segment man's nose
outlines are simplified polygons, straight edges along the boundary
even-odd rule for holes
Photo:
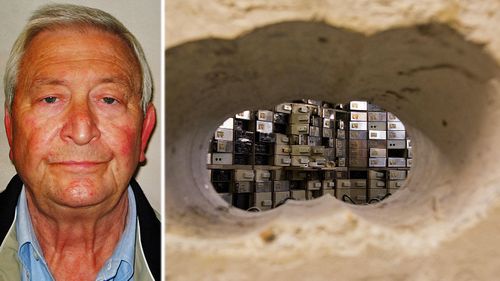
[[[97,126],[96,122],[96,118],[94,114],[89,107],[88,103],[86,102],[81,102],[72,104],[67,114],[66,122],[61,132],[62,138],[66,140],[71,141],[78,145],[83,145],[87,144],[100,137],[100,132]]]

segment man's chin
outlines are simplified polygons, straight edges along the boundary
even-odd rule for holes
[[[92,185],[73,185],[60,190],[55,192],[54,197],[55,195],[54,201],[58,204],[62,206],[73,208],[84,208],[89,207],[96,206],[104,202],[108,199],[112,192],[106,192],[105,189],[96,187]]]

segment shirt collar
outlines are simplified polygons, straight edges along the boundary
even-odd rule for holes
[[[22,274],[22,280],[28,280],[30,275],[35,280],[54,280],[51,276],[46,263],[40,246],[35,234],[29,213],[24,185],[18,201],[17,207],[16,230],[17,239],[19,243],[18,254],[26,274]],[[117,245],[114,250],[112,255],[104,264],[97,276],[96,280],[133,280],[135,252],[135,243],[137,223],[136,203],[133,191],[129,185],[127,192],[128,192],[128,201],[129,205],[127,215],[126,226]],[[41,273],[45,278],[40,277]]]

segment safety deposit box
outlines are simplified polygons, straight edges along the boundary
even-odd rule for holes
[[[257,132],[269,134],[273,132],[273,124],[272,122],[260,121],[256,121],[256,130]]]
[[[283,181],[274,181],[273,184],[275,193],[276,192],[289,191],[290,187],[290,182],[285,180],[281,180]]]
[[[309,124],[311,117],[310,113],[297,113],[291,115],[290,122],[292,124]]]
[[[233,189],[233,193],[248,193],[253,192],[254,182],[246,181],[238,182],[237,180],[234,184]]]
[[[383,122],[387,121],[387,117],[386,112],[368,112],[368,121]]]
[[[274,157],[274,161],[273,161],[275,166],[290,166],[291,164],[291,157],[286,155],[275,155]]]
[[[285,145],[289,144],[290,140],[288,136],[283,134],[275,134],[275,141],[277,145]]]
[[[231,129],[227,129],[219,128],[215,131],[214,136],[215,140],[219,140],[232,141],[233,139],[233,130]]]
[[[389,157],[391,158],[388,158],[388,167],[406,167],[406,158],[393,157]]]
[[[290,193],[292,198],[296,200],[306,200],[306,191],[304,190],[291,190]]]
[[[350,128],[350,130],[367,130],[367,122],[359,121],[361,122],[349,122]]]
[[[335,184],[334,180],[324,180],[323,179],[322,184],[323,189],[333,189],[335,186]]]
[[[271,209],[273,205],[272,198],[272,193],[270,192],[262,192],[260,193],[255,193],[253,197],[254,198],[253,203],[253,205],[261,210],[267,210]]]
[[[228,153],[233,151],[233,142],[231,141],[218,140],[214,140],[212,143],[212,151],[215,152],[224,152]]]
[[[381,180],[369,180],[369,188],[384,188],[386,185],[385,181]]]
[[[400,131],[405,130],[405,128],[402,122],[398,122],[394,121],[395,122],[387,122],[388,130],[391,131]]]
[[[291,155],[310,155],[311,153],[311,146],[305,145],[291,145]]]
[[[387,148],[394,149],[405,149],[406,145],[406,144],[405,140],[388,140],[387,143]]]
[[[406,136],[406,132],[404,131],[388,131],[387,134],[387,139],[391,139],[404,140]]]
[[[291,166],[304,167],[308,167],[309,161],[310,161],[308,156],[293,156],[291,157],[292,163],[291,161]]]
[[[367,121],[367,113],[365,112],[351,112],[350,115],[350,120],[353,121]]]
[[[368,170],[368,178],[371,179],[385,179],[385,175],[384,172],[377,171],[373,170]]]
[[[374,148],[370,148],[369,151],[369,157],[374,158],[378,158],[383,157],[383,158],[387,157],[387,149]]]
[[[274,118],[274,114],[272,111],[266,110],[258,110],[256,114],[257,116],[257,120],[262,121],[272,122]]]
[[[266,182],[271,180],[271,174],[269,170],[265,170],[257,169],[255,171],[255,181],[258,182]]]
[[[268,182],[255,182],[255,192],[272,192],[272,182],[270,181],[266,181]]]
[[[233,154],[231,153],[212,153],[212,164],[219,164],[228,165],[233,164]]]
[[[352,140],[366,140],[368,136],[368,132],[366,131],[349,131],[349,138]]]
[[[406,171],[404,170],[390,170],[388,171],[389,175],[389,179],[392,180],[402,180],[406,179]]]
[[[280,145],[276,144],[274,148],[274,153],[277,155],[290,155],[291,151],[291,146],[289,145]]]
[[[274,192],[273,208],[281,205],[284,204],[287,199],[290,198],[290,192],[288,191],[285,191],[281,192]]]
[[[386,138],[386,131],[383,131],[369,130],[369,134],[368,135],[370,140],[385,140]]]
[[[277,112],[284,113],[288,113],[288,114],[292,112],[292,104],[290,103],[281,103],[283,104],[279,104],[275,107],[275,111]]]
[[[236,169],[234,175],[235,181],[253,181],[255,178],[255,174],[254,170],[250,170]]]
[[[237,113],[235,116],[236,119],[250,120],[252,119],[251,112],[249,111],[244,111],[240,113]]]
[[[369,158],[368,163],[369,161],[368,166],[371,167],[385,167],[386,165],[387,158]]]
[[[291,124],[289,128],[289,134],[296,135],[305,134],[309,134],[309,125],[307,124]]]
[[[390,180],[389,183],[389,188],[391,188],[391,189],[403,187],[403,186],[405,182],[404,180]]]
[[[352,149],[367,149],[367,140],[350,140],[349,143],[349,148]]]
[[[307,189],[310,190],[317,190],[321,189],[321,185],[322,186],[320,181],[318,180],[314,180],[310,181],[307,181]]]
[[[366,111],[367,109],[368,103],[365,101],[351,101],[349,107],[351,110],[362,111]]]

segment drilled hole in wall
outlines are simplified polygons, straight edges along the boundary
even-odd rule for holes
[[[214,189],[229,205],[246,211],[259,212],[276,208],[291,200],[311,200],[322,196],[329,195],[349,204],[364,205],[378,203],[395,193],[403,186],[412,162],[412,144],[403,124],[398,117],[376,105],[365,101],[352,101],[346,104],[338,104],[309,99],[302,99],[284,103],[265,109],[243,111],[228,118],[216,129],[210,141],[208,159],[208,165],[210,180]]]

